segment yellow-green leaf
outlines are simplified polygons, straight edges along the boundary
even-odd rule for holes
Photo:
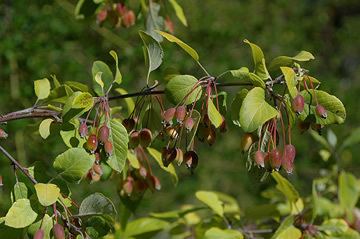
[[[19,199],[13,204],[7,213],[5,217],[5,225],[6,225],[13,228],[24,228],[30,225],[35,221],[37,217],[37,213],[32,210],[30,203],[31,202],[27,199]]]
[[[199,200],[205,204],[210,208],[217,214],[222,217],[224,216],[224,211],[223,202],[219,200],[219,198],[217,194],[213,192],[209,191],[197,191],[195,195],[198,200]]]
[[[285,78],[285,81],[290,94],[293,99],[298,93],[298,91],[296,87],[297,84],[296,79],[296,75],[293,69],[289,67],[282,67],[280,68]]]
[[[187,26],[187,20],[183,11],[182,7],[178,4],[176,0],[169,0],[170,4],[171,4],[175,11],[176,15],[181,22],[184,26]]]
[[[34,186],[36,191],[39,202],[44,206],[49,206],[55,203],[60,195],[60,189],[54,184],[47,184],[39,183]]]
[[[50,81],[46,78],[42,79],[34,81],[34,85],[35,93],[39,100],[45,99],[49,96],[51,87],[50,85]]]
[[[223,121],[223,117],[222,116],[217,109],[211,99],[208,102],[208,110],[207,108],[209,118],[211,122],[216,128],[220,127]]]
[[[252,53],[254,64],[254,73],[260,77],[261,79],[265,80],[269,78],[269,74],[266,67],[264,55],[260,47],[253,43],[252,43],[246,39],[243,41],[248,44],[250,46]]]
[[[162,31],[156,30],[156,32],[163,36],[165,38],[169,41],[175,43],[179,46],[191,56],[194,60],[199,61],[199,56],[197,52],[191,47],[187,44],[183,42],[183,41],[172,35],[168,33]]]
[[[220,239],[218,238],[225,239],[243,239],[243,236],[241,232],[236,230],[230,229],[221,229],[216,227],[212,227],[205,232],[204,239]]]
[[[122,80],[122,75],[119,69],[118,62],[118,58],[117,53],[113,50],[112,50],[109,52],[112,57],[114,58],[116,65],[116,71],[114,81],[115,82],[119,84],[121,84]]]
[[[39,126],[39,130],[40,136],[44,139],[46,139],[50,134],[50,127],[51,123],[55,120],[51,119],[46,119],[42,121]]]

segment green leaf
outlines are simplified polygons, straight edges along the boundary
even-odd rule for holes
[[[101,61],[95,61],[93,64],[92,68],[93,84],[94,82],[93,87],[95,92],[98,96],[102,96],[105,94],[104,93],[101,87],[96,81],[96,75],[100,72],[102,72],[101,77],[102,80],[104,84],[104,92],[105,90],[105,93],[112,83],[114,79],[113,74],[107,64]]]
[[[53,166],[57,171],[64,179],[68,181],[77,182],[81,180],[86,175],[93,165],[95,159],[94,155],[90,155],[82,148],[71,148],[56,157]]]
[[[93,107],[94,103],[94,99],[90,93],[86,92],[82,92],[78,91],[79,92],[74,92],[67,100],[64,106],[62,114],[64,116],[72,109],[76,109],[74,113],[72,112],[70,119],[80,115],[89,110]]]
[[[54,184],[48,184],[38,183],[34,185],[39,202],[44,206],[49,206],[55,203],[60,195],[60,189]]]
[[[183,42],[183,41],[172,35],[168,33],[161,31],[157,30],[156,32],[163,36],[165,38],[169,41],[175,43],[179,46],[192,57],[195,61],[199,61],[199,56],[197,52],[191,47],[187,44]]]
[[[216,128],[220,127],[223,122],[223,118],[222,116],[217,109],[211,99],[209,100],[208,101],[208,108],[207,110],[209,118],[211,122]]]
[[[301,52],[297,54],[298,55],[292,57],[284,56],[280,56],[273,59],[270,64],[269,69],[272,70],[277,70],[279,67],[284,66],[292,66],[295,61],[299,62],[303,62],[315,59],[313,55],[309,52],[305,51],[301,51]]]
[[[132,167],[136,169],[139,169],[140,168],[140,164],[139,161],[136,156],[134,152],[129,150],[128,149],[127,158],[128,159],[131,166]]]
[[[147,233],[159,231],[163,230],[169,226],[169,223],[165,221],[159,219],[153,218],[142,218],[135,220],[128,223],[128,225],[127,225],[124,233],[126,238],[132,237]]]
[[[163,29],[164,24],[164,20],[162,16],[160,15],[159,14],[161,7],[159,4],[153,1],[152,0],[149,4],[148,12],[146,20],[146,32],[159,42],[161,42],[163,39],[161,35],[157,33],[157,30],[162,29]]]
[[[44,230],[44,239],[48,239],[52,238],[50,236],[51,229],[53,228],[53,222],[54,224],[52,217],[51,217],[47,214],[45,214],[43,218],[29,226],[28,231],[29,234],[33,236],[40,227]]]
[[[6,225],[13,228],[24,228],[30,225],[35,221],[37,217],[37,213],[33,211],[31,207],[30,202],[28,199],[20,199],[13,203],[13,204],[7,213],[5,217],[5,225]]]
[[[272,172],[271,174],[274,179],[277,183],[277,184],[276,188],[283,193],[290,202],[295,202],[298,200],[299,196],[299,194],[292,184],[277,172]]]
[[[205,204],[210,208],[218,215],[222,217],[224,216],[224,211],[223,202],[219,200],[219,199],[218,195],[214,192],[208,191],[197,191],[195,195],[197,199],[204,203]]]
[[[320,227],[319,225],[318,228],[318,229],[322,231],[323,231],[330,236],[333,236],[340,235],[346,232],[349,228],[349,227],[346,221],[342,219],[338,219],[332,218],[334,219],[325,220]]]
[[[272,239],[277,239],[281,238],[286,239],[283,237],[279,237],[282,233],[286,232],[286,231],[289,227],[293,227],[294,220],[294,216],[287,216],[282,222],[279,227],[275,232],[271,238]]]
[[[50,81],[46,78],[45,78],[43,79],[42,79],[34,81],[34,85],[35,93],[39,101],[40,100],[45,99],[49,96],[51,87],[50,85]]]
[[[250,90],[244,99],[240,111],[240,124],[245,132],[251,132],[255,131],[258,127],[262,125],[267,121],[277,116],[278,111],[265,101],[265,90],[259,87],[256,87]]]
[[[306,103],[310,103],[310,99],[312,95],[312,103],[311,101],[310,110],[311,114],[314,114],[316,119],[316,123],[323,125],[334,124],[341,124],[345,121],[346,115],[346,111],[344,106],[342,102],[336,97],[327,93],[327,92],[319,90],[310,90],[310,94],[308,91],[305,90],[300,93],[304,96],[304,98]],[[316,102],[314,94],[316,94],[317,99],[319,104],[321,104],[326,110],[327,114],[327,118],[326,119],[320,118],[322,117],[317,116],[315,112]],[[304,107],[307,108],[309,107],[308,105]]]
[[[122,75],[119,69],[118,62],[118,58],[117,53],[113,50],[112,50],[108,53],[114,58],[116,65],[116,71],[115,75],[114,82],[118,84],[121,84],[122,80]]]
[[[239,231],[230,229],[221,229],[216,227],[212,227],[205,232],[204,239],[220,239],[218,238],[225,239],[243,239],[243,235]]]
[[[25,183],[21,182],[16,182],[14,186],[14,187],[13,191],[11,195],[11,201],[14,202],[20,199],[26,199],[28,196],[28,190]]]
[[[101,87],[101,91],[104,92],[104,81],[103,83],[102,79],[101,75],[102,77],[102,72],[97,72],[95,76],[95,82]]]
[[[100,193],[94,193],[84,199],[81,204],[79,210],[79,216],[86,216],[101,215],[105,214],[112,215],[117,214],[115,207],[111,200]]]
[[[334,132],[330,129],[328,129],[327,132],[327,141],[328,141],[330,146],[334,148],[336,147],[337,141],[337,137]]]
[[[149,153],[156,161],[160,167],[160,168],[169,173],[172,177],[173,183],[176,184],[177,184],[178,180],[178,177],[175,168],[172,164],[168,165],[168,167],[165,167],[162,162],[161,155],[161,153],[157,150],[153,148],[148,147],[147,150]]]
[[[351,211],[355,206],[359,198],[360,188],[359,182],[357,180],[354,175],[342,171],[340,174],[339,178],[338,187],[338,196],[340,203],[340,204],[344,210],[348,210]]]
[[[46,139],[50,134],[50,127],[51,123],[55,120],[51,119],[46,119],[42,121],[39,126],[39,130],[40,136],[44,139]]]
[[[231,118],[234,124],[240,127],[241,127],[240,122],[240,109],[244,99],[246,96],[248,92],[248,90],[246,89],[242,89],[236,94],[231,104],[230,110],[231,114]]]
[[[269,78],[269,74],[266,68],[264,55],[260,47],[255,44],[252,43],[245,39],[244,42],[248,44],[250,47],[252,51],[252,54],[255,67],[254,72],[257,75],[262,79],[265,80]]]
[[[289,67],[282,67],[280,68],[285,78],[285,81],[289,92],[291,97],[294,98],[298,93],[298,91],[296,87],[297,83],[296,79],[296,75],[293,69]]]
[[[113,141],[113,152],[106,162],[113,169],[120,173],[121,173],[124,168],[127,156],[128,146],[128,140],[129,142],[128,134],[126,129],[119,121],[115,119],[111,119],[110,124],[110,134],[109,138],[112,143]]]
[[[183,11],[182,7],[178,4],[176,0],[169,0],[170,3],[175,11],[176,15],[181,22],[184,26],[187,26],[187,20]]]
[[[250,70],[246,67],[241,67],[240,69],[236,70],[232,70],[230,71],[233,76],[240,79],[244,81],[244,83],[250,83],[258,87],[265,88],[266,86],[264,81],[257,75],[251,72],[248,71]]]
[[[166,95],[172,103],[176,104],[181,103],[183,103],[187,105],[192,103],[197,100],[200,99],[202,93],[202,89],[200,85],[198,85],[198,81],[194,76],[188,75],[177,75],[173,77],[172,77],[167,84],[165,90]]]
[[[74,81],[67,81],[63,83],[68,86],[72,89],[76,91],[90,92],[89,91],[89,87],[86,85],[82,83]]]
[[[161,65],[163,56],[163,51],[158,41],[157,41],[150,35],[142,31],[139,31],[139,34],[142,39],[143,42],[147,51],[147,61],[148,67],[147,80],[148,80],[150,73],[155,70]]]
[[[319,135],[319,133],[313,130],[309,130],[311,136],[319,143],[324,147],[329,150],[331,150],[331,148],[329,144],[325,138],[323,136]]]

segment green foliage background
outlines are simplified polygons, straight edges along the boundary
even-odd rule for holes
[[[252,64],[250,52],[241,41],[246,38],[262,47],[266,57],[270,59],[280,54],[293,55],[303,49],[314,53],[316,60],[307,66],[316,77],[323,82],[323,89],[335,94],[343,101],[347,111],[347,119],[344,125],[332,127],[340,142],[359,125],[360,115],[357,98],[360,91],[360,2],[355,0],[286,1],[282,0],[267,1],[263,0],[238,0],[216,1],[185,0],[179,1],[183,5],[190,26],[186,28],[175,20],[175,34],[185,40],[198,51],[203,63],[210,72],[215,75],[227,69]],[[100,59],[112,65],[113,61],[107,53],[112,49],[116,50],[120,59],[120,66],[123,76],[123,87],[135,92],[144,83],[146,76],[140,38],[136,32],[144,27],[141,23],[129,29],[99,28],[95,23],[95,17],[84,20],[76,20],[73,15],[74,1],[54,1],[40,0],[28,2],[5,0],[0,5],[0,114],[31,106],[36,99],[33,90],[33,81],[54,74],[62,81],[71,80],[91,84],[91,66],[94,60]],[[228,133],[219,137],[215,146],[199,146],[200,164],[193,176],[184,167],[179,170],[180,181],[176,188],[171,185],[167,175],[159,170],[157,174],[162,179],[163,187],[161,191],[153,194],[148,193],[138,211],[141,215],[151,211],[170,210],[181,204],[194,200],[194,194],[198,189],[221,191],[237,198],[242,209],[262,201],[260,194],[272,181],[259,182],[260,176],[256,170],[247,172],[240,148],[241,130],[229,123],[230,129]],[[4,127],[10,135],[5,144],[23,165],[29,165],[36,160],[41,160],[50,167],[56,155],[66,148],[54,134],[45,143],[38,135],[37,129],[39,122],[31,120],[22,120],[10,123]],[[307,134],[300,136],[296,131],[294,142],[297,148],[296,171],[289,178],[301,192],[311,193],[310,181],[319,174],[320,169],[328,168],[335,163],[335,157],[326,162],[322,160],[318,153],[320,146]],[[198,77],[201,73],[190,58],[175,46],[167,43],[164,45],[165,55],[165,63],[153,77],[160,77],[167,71],[169,66],[175,66],[180,73],[191,73]],[[118,202],[117,185],[105,182],[89,185],[84,182],[73,190],[76,198],[83,198],[92,192],[99,191]],[[359,175],[359,147],[354,146],[339,155],[338,166]],[[0,171],[5,185],[14,183],[12,169],[6,159],[0,156]],[[0,216],[5,213],[10,204],[9,194],[1,191],[10,189],[6,187],[0,190]],[[137,1],[129,1],[135,6]]]

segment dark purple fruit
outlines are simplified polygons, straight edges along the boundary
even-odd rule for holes
[[[104,143],[108,140],[110,131],[109,132],[109,128],[105,125],[103,125],[99,128],[98,133],[98,138],[100,142],[100,143]]]
[[[225,133],[227,130],[228,129],[226,121],[224,117],[222,115],[223,120],[219,128],[221,133]]]
[[[322,118],[325,119],[327,118],[327,113],[326,109],[321,105],[319,104],[317,105],[315,110],[317,115]]]
[[[33,238],[36,239],[43,239],[44,237],[44,230],[40,228],[41,229],[38,229],[35,233]]]
[[[282,162],[281,158],[281,154],[279,150],[275,148],[276,149],[273,149],[270,153],[270,164],[272,168],[278,170],[280,167]]]
[[[305,132],[309,129],[310,125],[310,123],[306,121],[299,121],[298,126],[298,127],[300,131],[300,133],[304,133]]]
[[[56,223],[53,228],[53,232],[54,236],[55,239],[65,239],[65,232],[63,226],[60,224]]]
[[[195,151],[187,151],[184,155],[184,160],[186,167],[192,170],[193,170],[197,167],[198,163],[198,156]]]
[[[149,146],[151,143],[152,139],[152,135],[151,131],[147,128],[143,128],[139,133],[139,142],[141,146],[145,148]]]
[[[92,153],[94,153],[96,150],[98,146],[98,142],[97,138],[95,134],[91,134],[88,138],[87,143],[86,145],[88,150]]]
[[[184,106],[178,106],[176,110],[176,118],[178,122],[182,122],[185,118],[186,114],[186,107]]]
[[[173,119],[175,115],[176,110],[173,106],[172,108],[170,108],[163,112],[162,117],[165,122],[171,122]]]
[[[257,165],[261,167],[265,167],[265,153],[259,150],[257,152],[256,150],[255,157],[255,161]]]
[[[113,151],[113,145],[111,141],[107,140],[104,145],[104,149],[107,155],[110,155],[108,156],[112,155]]]
[[[133,130],[135,126],[135,120],[131,118],[126,118],[128,119],[124,119],[122,123],[125,128],[126,128],[127,132],[131,132],[131,130]]]
[[[175,148],[170,148],[164,147],[162,150],[162,161],[164,166],[167,167],[174,161],[177,155],[177,152]]]
[[[3,186],[3,179],[1,175],[0,176],[0,187]]]
[[[207,143],[211,146],[216,142],[216,133],[215,128],[212,124],[209,131],[209,133],[206,139]]]
[[[304,110],[304,97],[302,95],[298,94],[297,94],[293,100],[292,103],[292,107],[293,111],[299,114]]]
[[[136,148],[139,144],[140,141],[139,136],[139,132],[137,131],[133,131],[132,133],[131,131],[129,138],[129,142],[128,144],[130,149],[132,149]]]
[[[79,132],[80,136],[84,138],[85,137],[87,136],[89,132],[88,131],[88,127],[85,121],[84,121],[80,124],[79,128]]]

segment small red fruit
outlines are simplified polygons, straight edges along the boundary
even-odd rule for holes
[[[151,131],[147,128],[143,128],[139,133],[139,138],[140,142],[139,140],[141,146],[145,148],[149,146],[151,143],[152,139],[152,135]]]
[[[43,239],[44,237],[44,230],[40,228],[40,229],[37,230],[34,235],[33,239]]]
[[[140,176],[144,178],[145,179],[146,178],[148,173],[147,172],[146,168],[142,166],[139,168],[139,172]]]
[[[160,189],[161,191],[161,185],[160,181],[156,176],[152,175],[151,178],[152,184],[155,189],[159,191]]]
[[[265,167],[265,153],[259,150],[257,152],[256,150],[255,157],[255,161],[257,165],[261,167]]]
[[[104,145],[104,149],[107,154],[108,155],[110,155],[108,156],[112,155],[113,151],[113,146],[112,142],[108,140],[109,141],[106,141]]]
[[[1,175],[0,176],[0,187],[3,186],[3,179]]]
[[[127,28],[135,24],[135,15],[133,11],[132,10],[128,10],[130,11],[126,11],[123,15],[122,20],[123,25]]]
[[[171,122],[175,115],[176,110],[173,106],[172,108],[170,108],[163,112],[162,117],[165,122]]]
[[[100,177],[103,173],[103,171],[101,165],[97,164],[94,164],[92,168],[95,173],[100,175]]]
[[[60,224],[56,223],[53,228],[53,232],[54,236],[55,239],[65,239],[65,232],[63,226]]]
[[[88,134],[88,127],[85,121],[84,121],[80,124],[79,129],[79,131],[80,137],[84,137],[83,138],[87,136]]]
[[[271,167],[277,170],[280,168],[282,162],[281,158],[281,154],[279,150],[275,148],[276,149],[273,149],[270,153],[270,163]]]
[[[96,136],[97,135],[93,134],[89,136],[87,142],[87,149],[92,153],[94,153],[96,150],[98,145],[98,141]]]
[[[176,148],[176,156],[175,161],[179,167],[182,163],[183,161],[183,152],[180,148]]]
[[[132,194],[134,187],[134,180],[133,178],[129,176],[124,183],[122,188],[126,195],[130,196]]]
[[[288,174],[292,173],[293,169],[294,160],[296,155],[296,151],[295,147],[291,144],[287,144],[286,146],[285,144],[283,155],[282,162],[282,166]]]
[[[304,109],[304,97],[302,95],[298,94],[294,97],[294,98],[292,102],[292,109],[298,114],[300,114]]]
[[[176,118],[178,122],[182,122],[185,118],[186,114],[186,108],[183,104],[182,106],[178,106],[176,109]]]
[[[326,109],[321,105],[319,104],[317,105],[315,110],[317,115],[322,118],[325,119],[327,118],[327,114]]]
[[[97,21],[99,24],[106,20],[107,16],[107,11],[106,9],[102,9],[97,15]]]
[[[108,140],[110,131],[109,132],[109,128],[105,125],[103,125],[99,128],[98,132],[98,136],[100,143],[104,143]]]
[[[188,117],[184,122],[184,124],[185,128],[189,131],[191,131],[195,123],[193,119],[190,117]]]
[[[170,18],[168,17],[170,16],[167,16],[165,22],[164,21],[165,27],[165,29],[172,34],[174,33],[174,25]]]

